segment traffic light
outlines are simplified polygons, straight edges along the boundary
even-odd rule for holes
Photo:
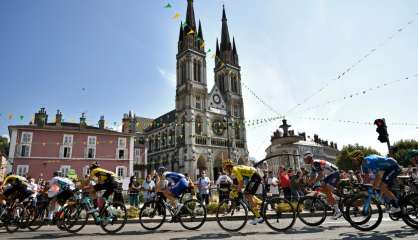
[[[381,143],[384,143],[389,141],[388,136],[389,136],[387,131],[387,127],[385,121],[385,119],[376,119],[373,124],[377,126],[376,132],[379,134],[378,139]]]

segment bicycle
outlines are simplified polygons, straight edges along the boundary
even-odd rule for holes
[[[92,216],[96,225],[100,225],[103,230],[108,233],[113,234],[119,232],[125,225],[127,221],[127,210],[124,204],[120,202],[111,202],[104,198],[105,203],[103,207],[99,210],[94,206],[92,198],[85,192],[79,190],[75,192],[75,201],[71,203],[64,207],[64,215],[63,224],[66,230],[71,233],[76,233],[80,231],[84,228],[87,223],[89,216]]]
[[[303,197],[298,200],[297,209],[298,214],[297,215],[300,220],[305,224],[309,226],[318,226],[322,224],[326,219],[329,214],[333,213],[334,210],[329,205],[326,199],[326,195],[318,190],[314,190],[307,194]],[[336,199],[338,203],[339,210],[341,211],[344,218],[347,218],[346,213],[344,210],[344,207],[350,199],[352,194],[351,193],[356,191],[356,187],[349,189],[347,184],[339,184],[335,192]],[[339,180],[344,182],[349,180]],[[352,186],[356,186],[355,184]]]
[[[202,227],[206,220],[207,215],[207,211],[205,207],[202,202],[194,198],[183,201],[183,197],[187,192],[185,191],[180,195],[179,200],[183,205],[179,211],[166,201],[162,193],[157,193],[154,199],[147,202],[141,207],[139,215],[139,221],[142,227],[147,230],[156,230],[161,227],[165,220],[166,219],[167,209],[171,216],[171,222],[179,222],[185,229],[190,230],[196,230]]]
[[[23,229],[27,227],[26,223],[29,216],[29,212],[26,209],[23,204],[19,203],[19,199],[15,199],[10,205],[6,205],[5,209],[3,211],[2,221],[8,233],[12,233],[16,232],[19,228]]]
[[[296,218],[296,214],[293,205],[287,200],[281,197],[269,195],[265,190],[265,185],[262,183],[263,191],[260,208],[260,215],[271,229],[280,232],[288,230],[294,225]],[[242,193],[239,193],[237,197],[225,199],[219,203],[216,214],[217,221],[220,227],[226,231],[235,232],[240,231],[246,224],[248,220],[248,209],[255,215],[256,210],[252,209],[250,205]]]
[[[348,220],[352,227],[362,231],[369,231],[378,227],[383,219],[383,210],[381,206],[386,204],[388,206],[382,196],[377,192],[372,190],[372,185],[368,184],[363,184],[363,191],[354,196],[346,207]],[[407,225],[418,230],[418,193],[407,193],[405,190],[405,185],[401,185],[401,194],[398,195],[399,204],[401,209],[399,213],[394,214],[393,216],[403,220]],[[373,214],[377,214],[377,220],[376,218],[372,218]],[[398,178],[405,178],[401,176]],[[377,221],[372,222],[375,219]]]

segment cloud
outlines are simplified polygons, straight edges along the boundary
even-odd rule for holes
[[[158,66],[157,65],[157,69],[161,76],[169,83],[171,87],[175,88],[176,86],[176,74],[168,71]]]

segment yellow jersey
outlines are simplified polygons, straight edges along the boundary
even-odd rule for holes
[[[93,177],[97,177],[99,182],[104,182],[110,178],[114,178],[116,176],[115,173],[112,172],[102,168],[95,168],[90,172],[90,176]]]
[[[10,175],[6,177],[3,183],[4,185],[11,184],[13,185],[17,183],[20,183],[24,185],[28,186],[29,184],[26,178],[18,175]]]
[[[232,172],[231,174],[236,177],[236,178],[239,182],[244,180],[244,178],[246,178],[250,179],[257,171],[255,168],[248,166],[240,165],[238,165],[233,167]]]

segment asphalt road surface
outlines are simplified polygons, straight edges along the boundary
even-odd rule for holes
[[[183,240],[228,239],[234,240],[253,239],[261,240],[288,239],[314,240],[319,239],[367,239],[371,240],[408,239],[418,239],[418,231],[407,226],[401,221],[394,222],[385,216],[380,226],[373,231],[367,232],[362,232],[353,228],[343,219],[336,221],[329,219],[322,225],[318,227],[309,227],[305,226],[298,219],[293,229],[283,233],[278,233],[273,231],[265,224],[261,224],[255,226],[248,224],[238,233],[229,233],[222,230],[215,221],[206,222],[200,230],[194,231],[184,230],[179,223],[166,223],[158,230],[154,232],[150,232],[142,229],[139,223],[128,223],[123,230],[116,235],[108,235],[103,232],[99,226],[91,225],[86,226],[82,231],[77,234],[71,234],[57,230],[54,226],[45,226],[35,232],[30,232],[26,230],[17,232],[12,234],[5,232],[4,228],[0,229],[0,240],[9,239],[17,240],[34,239],[58,239],[67,240],[74,239],[79,240],[90,239],[111,240],[122,239],[126,240],[151,239]]]

